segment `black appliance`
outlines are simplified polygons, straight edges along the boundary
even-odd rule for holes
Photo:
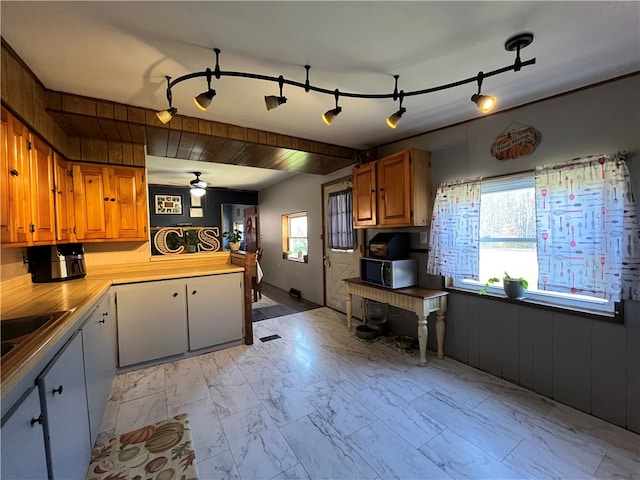
[[[28,247],[28,256],[29,272],[31,273],[33,283],[42,283],[62,281],[84,277],[86,273],[83,244],[75,243],[77,244],[67,244],[47,246]]]
[[[369,243],[369,258],[375,258],[389,260],[405,259],[409,257],[409,234],[406,232],[399,233],[391,232],[381,232],[374,236]]]

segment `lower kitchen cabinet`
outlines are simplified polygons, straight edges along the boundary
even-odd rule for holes
[[[125,366],[183,353],[187,350],[187,316],[185,280],[167,280],[123,285],[116,287],[119,359],[119,366]]]
[[[243,303],[244,299],[243,290],[243,273],[231,273],[190,279],[187,282],[187,295],[189,338],[189,350],[196,350],[241,339],[243,335]]]
[[[98,305],[85,324],[81,327],[84,362],[84,372],[86,383],[91,445],[93,445],[98,435],[110,392],[111,385],[116,372],[117,362],[117,329],[113,297],[113,294],[107,294]]]
[[[45,442],[50,478],[57,479],[84,479],[91,454],[91,447],[87,409],[87,392],[84,373],[82,337],[78,330],[71,338],[37,379],[44,419]]]
[[[43,419],[38,391],[34,385],[24,394],[16,404],[2,419],[1,433],[2,437],[1,450],[0,477],[7,480],[22,479],[47,479],[47,467],[43,429]]]

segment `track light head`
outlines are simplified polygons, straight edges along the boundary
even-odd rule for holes
[[[271,110],[287,102],[287,98],[283,96],[279,96],[271,95],[269,96],[265,96],[265,103],[267,110]]]
[[[178,110],[174,107],[170,107],[169,109],[156,112],[156,115],[160,122],[164,124],[167,124],[177,112]]]
[[[493,110],[497,102],[497,98],[495,96],[491,96],[478,94],[474,94],[470,99],[477,105],[481,112],[486,114]]]
[[[322,114],[322,118],[325,123],[325,124],[330,125],[334,120],[341,112],[342,108],[338,106],[336,108],[329,110],[326,112]]]
[[[200,197],[205,195],[206,191],[207,183],[201,180],[199,177],[201,174],[201,172],[193,172],[196,177],[195,179],[190,181],[190,192],[193,196]]]
[[[386,119],[386,122],[389,127],[393,129],[396,129],[397,125],[399,122],[404,113],[406,113],[406,108],[402,107],[399,110]]]
[[[212,100],[216,94],[216,90],[210,89],[207,91],[202,93],[195,97],[194,96],[194,101],[196,105],[200,110],[205,111],[210,104]]]

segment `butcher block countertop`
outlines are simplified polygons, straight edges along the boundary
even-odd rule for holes
[[[31,384],[31,377],[35,378],[44,366],[41,362],[48,362],[62,345],[82,324],[111,285],[240,272],[244,272],[244,267],[230,264],[229,252],[185,260],[157,261],[146,263],[88,267],[87,277],[60,282],[33,284],[29,275],[2,281],[0,285],[0,321],[41,314],[64,311],[68,313],[48,326],[39,329],[1,359],[1,397],[4,401],[16,386],[27,381]],[[3,403],[2,408],[4,414],[7,406]]]

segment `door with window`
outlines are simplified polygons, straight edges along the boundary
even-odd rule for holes
[[[356,231],[353,227],[353,202],[351,176],[322,186],[324,221],[323,227],[324,275],[325,305],[340,312],[346,313],[346,298],[342,279],[359,277],[359,262],[361,257],[360,246],[361,230]],[[362,318],[362,301],[353,300],[353,317]]]

